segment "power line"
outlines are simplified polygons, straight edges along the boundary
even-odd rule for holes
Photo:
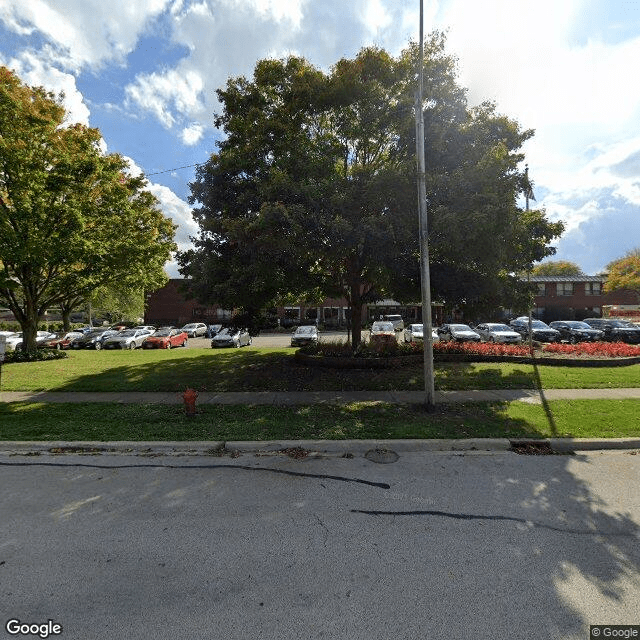
[[[206,163],[195,163],[197,164],[187,165],[170,169],[151,173],[145,174],[147,176],[151,176],[160,174],[174,171],[186,168],[194,167],[203,165]]]

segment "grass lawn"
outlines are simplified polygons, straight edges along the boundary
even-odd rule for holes
[[[344,406],[318,405],[301,407],[229,406],[202,405],[195,419],[187,419],[179,405],[150,405],[6,403],[0,406],[0,440],[86,440],[103,441],[126,440],[225,440],[330,439],[517,437],[640,437],[640,400],[581,401],[553,401],[544,406],[519,402],[442,405],[431,415],[419,407],[371,403],[356,403]]]
[[[162,391],[177,392],[189,387],[202,391],[294,391],[415,390],[423,389],[422,364],[393,369],[369,370],[338,370],[303,366],[294,361],[292,349],[264,348],[244,348],[229,350],[187,349],[119,351],[86,351],[70,352],[68,359],[36,363],[11,364],[2,366],[0,391]],[[640,387],[640,364],[626,367],[586,368],[502,364],[440,363],[435,366],[436,390],[539,388],[605,388]]]

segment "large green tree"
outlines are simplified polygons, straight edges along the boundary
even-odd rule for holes
[[[414,108],[418,47],[411,46],[395,59],[381,49],[365,48],[353,59],[342,59],[326,75],[301,58],[258,61],[252,80],[234,77],[217,93],[223,110],[214,123],[226,134],[207,163],[199,168],[190,199],[201,231],[194,249],[180,256],[182,272],[190,278],[195,296],[233,307],[260,308],[288,295],[345,295],[351,308],[353,345],[360,341],[360,320],[363,304],[389,294],[403,301],[419,299],[418,240]],[[445,53],[443,35],[435,34],[426,42],[424,111],[433,295],[452,303],[484,299],[503,300],[510,287],[521,287],[512,274],[553,252],[548,243],[561,232],[561,225],[550,224],[541,211],[523,211],[515,204],[524,184],[519,147],[533,132],[521,131],[517,123],[497,114],[491,103],[469,109],[464,90],[456,84],[455,61]]]
[[[629,251],[622,257],[611,262],[607,267],[608,273],[604,288],[605,292],[621,290],[628,290],[633,291],[640,295],[640,247]]]
[[[174,224],[162,215],[155,197],[145,189],[145,179],[129,175],[127,161],[117,154],[105,155],[100,151],[100,131],[77,124],[69,126],[61,99],[42,88],[26,86],[8,69],[0,67],[0,299],[14,314],[22,326],[26,350],[34,350],[37,324],[47,308],[57,306],[75,296],[87,299],[97,287],[116,282],[142,288],[157,288],[167,280],[162,268],[176,246],[173,241]]]

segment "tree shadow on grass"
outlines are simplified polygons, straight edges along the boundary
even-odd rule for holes
[[[388,369],[333,369],[300,364],[289,354],[243,349],[223,351],[198,350],[194,354],[163,352],[147,362],[122,364],[123,357],[108,364],[111,353],[97,353],[93,355],[106,361],[106,367],[96,373],[80,374],[76,377],[50,386],[51,391],[181,391],[188,387],[201,391],[346,391],[369,390],[419,390],[424,388],[422,366],[414,364]],[[508,369],[490,366],[474,367],[469,363],[436,364],[436,389],[499,389],[536,388],[533,372],[523,367]]]

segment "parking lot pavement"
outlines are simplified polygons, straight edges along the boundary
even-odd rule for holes
[[[262,333],[252,338],[252,346],[259,347],[290,347],[292,331],[287,333]],[[320,334],[321,341],[346,341],[348,336],[347,331],[325,331]],[[198,338],[189,338],[187,348],[211,348],[211,339],[200,337]]]

